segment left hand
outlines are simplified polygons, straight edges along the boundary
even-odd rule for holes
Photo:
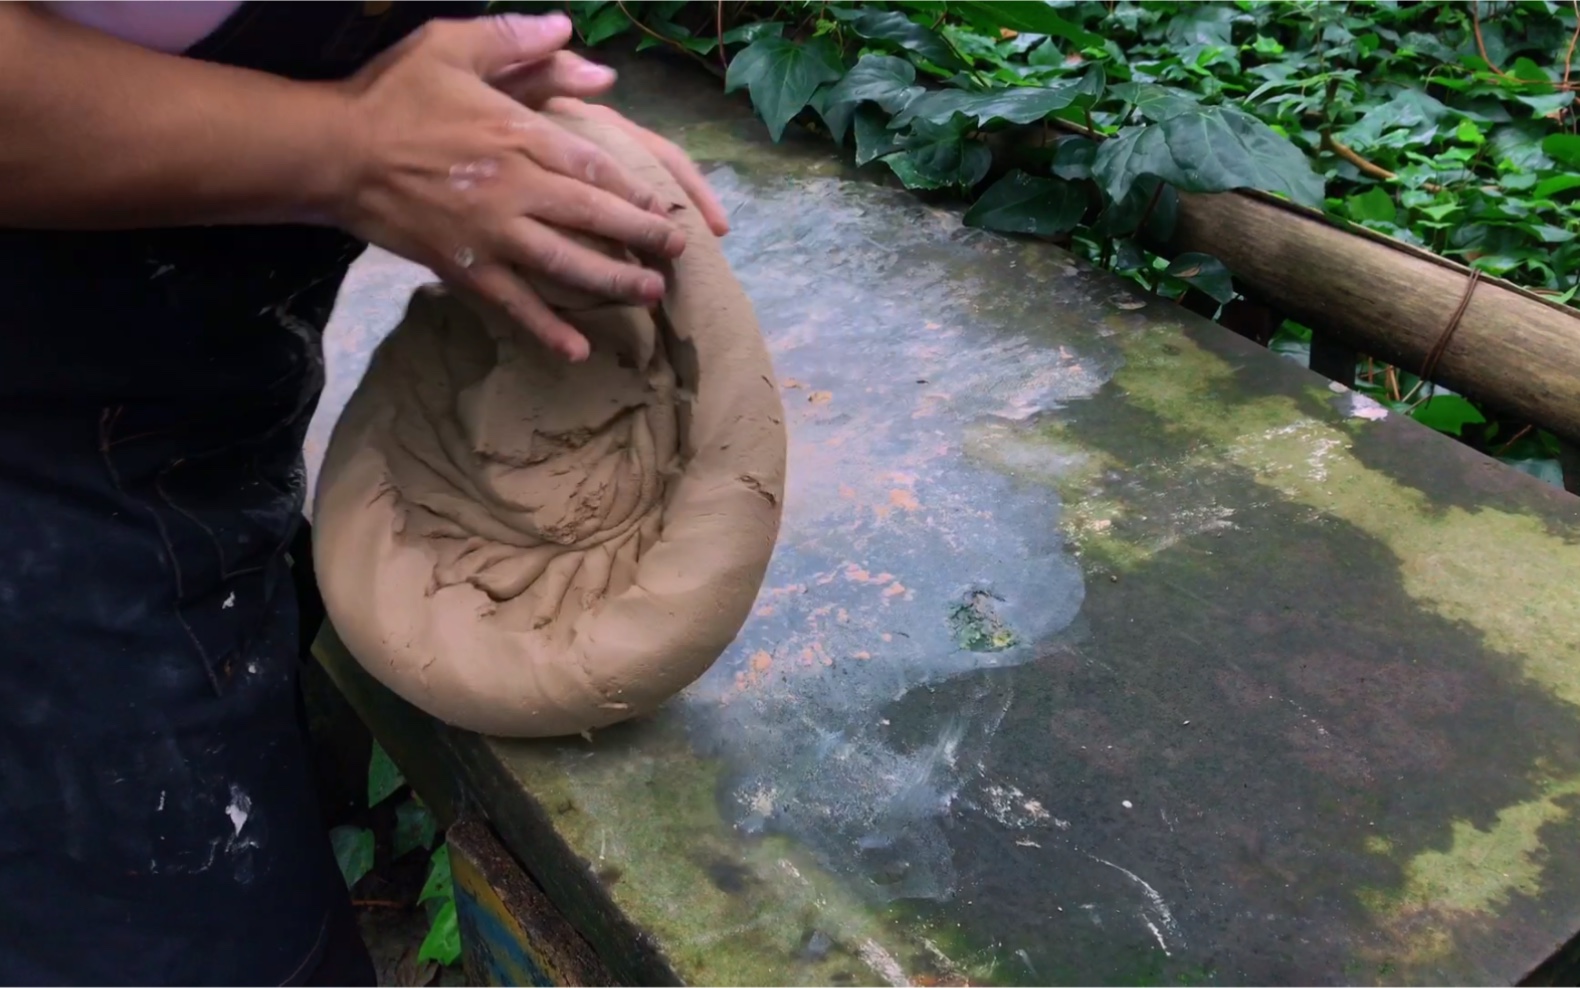
[[[700,171],[683,150],[672,142],[634,123],[607,106],[586,103],[583,98],[601,95],[613,86],[617,74],[611,69],[588,61],[573,53],[561,50],[541,60],[515,67],[491,81],[497,88],[533,109],[596,120],[619,127],[645,147],[667,168],[694,204],[713,233],[722,237],[729,231],[728,214]]]

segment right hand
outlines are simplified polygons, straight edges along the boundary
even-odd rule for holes
[[[572,26],[564,16],[506,15],[429,23],[349,79],[355,152],[338,221],[351,233],[431,268],[442,278],[501,307],[548,346],[572,360],[586,359],[588,341],[547,306],[522,273],[632,304],[650,304],[662,298],[666,287],[660,273],[580,245],[555,228],[603,237],[640,255],[672,258],[684,250],[684,235],[668,217],[655,190],[635,179],[606,152],[517,102],[486,81],[514,68],[549,58],[569,40]]]

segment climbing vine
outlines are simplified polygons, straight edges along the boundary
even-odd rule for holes
[[[746,93],[776,141],[793,122],[817,130],[918,192],[947,191],[970,200],[967,225],[1053,240],[1169,298],[1201,293],[1222,306],[1236,297],[1231,276],[1216,259],[1196,253],[1166,260],[1146,248],[1168,238],[1178,193],[1255,189],[1273,193],[1498,275],[1568,305],[1580,286],[1580,148],[1572,74],[1580,32],[1580,0],[1369,2],[1241,0],[1184,4],[1146,0],[815,2],[743,3],[574,0],[559,4],[513,3],[516,8],[564,7],[587,46],[630,36],[640,48],[669,48],[721,75],[725,90]],[[1501,420],[1481,406],[1370,359],[1358,367],[1359,388],[1385,404],[1550,481],[1559,482],[1555,439],[1527,423]],[[1292,359],[1306,360],[1311,332],[1286,321],[1270,345]]]

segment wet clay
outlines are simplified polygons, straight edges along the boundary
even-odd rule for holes
[[[361,666],[409,702],[450,724],[498,736],[534,737],[574,734],[650,711],[700,676],[731,642],[748,616],[778,536],[787,444],[778,389],[753,310],[712,236],[664,167],[623,134],[597,122],[563,119],[562,124],[596,141],[675,204],[672,215],[684,227],[688,248],[666,271],[669,293],[654,310],[602,302],[559,289],[544,295],[592,343],[590,359],[574,365],[551,353],[497,310],[436,286],[418,290],[398,328],[382,343],[334,429],[320,475],[314,513],[314,559],[324,602],[338,632]]]

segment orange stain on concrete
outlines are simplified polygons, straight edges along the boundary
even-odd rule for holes
[[[814,391],[809,394],[807,399],[809,403],[816,404],[825,404],[831,402],[833,395],[828,391],[821,390]]]
[[[908,490],[897,488],[890,491],[889,496],[890,504],[894,507],[907,511],[915,511],[920,509],[921,505],[913,493]]]

